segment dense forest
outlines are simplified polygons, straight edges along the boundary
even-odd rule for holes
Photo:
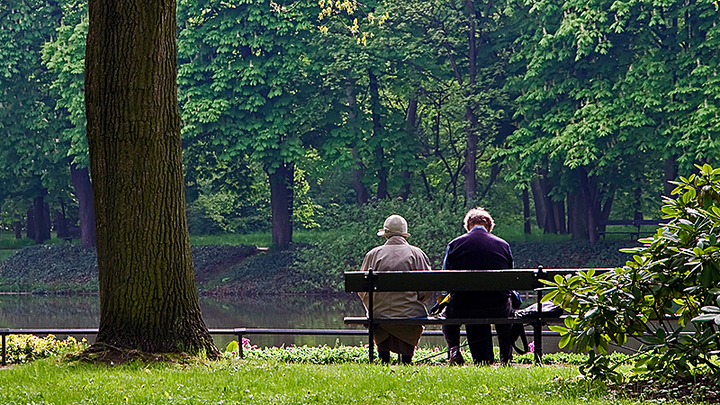
[[[607,219],[659,218],[660,195],[670,195],[677,175],[690,175],[695,164],[718,164],[720,124],[720,36],[718,3],[706,0],[532,1],[352,1],[178,0],[178,108],[182,116],[186,203],[191,234],[272,230],[273,243],[283,246],[292,242],[292,229],[332,224],[333,215],[389,200],[430,202],[458,207],[482,205],[527,232],[568,233],[575,239],[596,241]],[[89,167],[84,100],[84,57],[88,20],[85,0],[0,0],[0,231],[26,235],[40,243],[50,237],[51,228],[64,236],[81,230],[84,246],[94,246],[93,197]]]

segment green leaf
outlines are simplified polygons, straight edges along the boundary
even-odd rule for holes
[[[718,317],[718,315],[714,314],[705,314],[694,317],[691,321],[694,322],[702,323],[706,322],[715,321],[716,317]]]

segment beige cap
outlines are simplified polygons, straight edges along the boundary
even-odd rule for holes
[[[401,236],[406,238],[411,235],[407,232],[407,223],[405,219],[401,216],[397,215],[392,215],[386,219],[384,223],[383,228],[378,231],[377,235],[389,237],[394,236]]]

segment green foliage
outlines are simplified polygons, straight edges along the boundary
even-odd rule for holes
[[[372,248],[385,242],[384,238],[377,236],[377,232],[382,226],[386,218],[393,214],[402,215],[407,221],[410,235],[408,242],[423,249],[428,256],[434,268],[440,268],[447,243],[463,232],[462,223],[466,209],[449,200],[429,201],[419,198],[411,198],[406,201],[395,199],[383,200],[359,207],[354,205],[346,206],[334,205],[326,209],[323,216],[319,221],[322,229],[331,229],[336,231],[336,236],[320,244],[319,251],[309,250],[299,253],[304,262],[297,263],[299,267],[309,270],[322,271],[328,274],[340,274],[344,271],[359,268],[366,253]],[[497,218],[498,230],[504,226],[501,218]]]
[[[53,37],[43,45],[42,52],[43,63],[54,76],[50,88],[57,99],[56,110],[67,112],[67,119],[71,124],[62,130],[62,136],[70,145],[67,155],[72,156],[74,163],[83,168],[89,166],[89,158],[86,134],[86,123],[84,94],[85,47],[88,27],[87,6],[87,1],[81,0],[68,0],[61,3],[63,17]]]
[[[35,244],[34,241],[26,238],[16,239],[14,233],[3,231],[0,235],[0,249],[16,249],[27,246]]]
[[[60,355],[85,349],[88,345],[85,339],[78,342],[72,335],[64,340],[58,340],[53,334],[42,338],[32,335],[9,335],[6,342],[7,356],[7,362],[10,364],[18,364],[31,362],[36,360]]]
[[[243,338],[243,355],[246,360],[260,360],[268,362],[279,362],[311,364],[368,363],[368,348],[364,346],[347,346],[343,345],[311,347],[307,346],[289,346],[260,348],[252,344],[250,339]],[[444,348],[425,346],[418,346],[413,357],[414,364],[441,365],[446,365],[448,358]],[[552,365],[578,365],[586,361],[588,355],[561,352],[544,354],[543,359],[543,364]],[[226,348],[224,355],[228,358],[239,358],[239,342],[231,341]],[[527,354],[514,356],[514,362],[521,364],[534,364],[534,353]],[[465,355],[469,358],[470,354],[465,347]],[[623,355],[616,355],[617,358]],[[376,352],[376,362],[378,357]]]
[[[620,251],[620,249],[637,246],[637,242],[625,240],[615,240],[601,241],[592,245],[584,241],[571,240],[559,241],[537,241],[527,242],[509,240],[514,258],[515,268],[536,268],[541,265],[546,268],[582,268],[597,267],[601,268],[618,266],[630,259],[631,255]]]
[[[565,325],[550,327],[561,334],[560,346],[591,353],[582,371],[596,378],[622,379],[618,369],[623,362],[613,361],[607,356],[609,345],[628,346],[630,340],[641,345],[636,355],[629,359],[639,377],[662,379],[707,373],[720,376],[720,368],[715,357],[719,349],[720,335],[713,323],[716,317],[714,306],[720,283],[720,246],[717,236],[720,232],[720,170],[705,165],[697,167],[699,172],[686,178],[681,177],[674,192],[676,199],[666,198],[663,208],[669,223],[660,228],[654,236],[641,240],[645,245],[625,250],[635,255],[626,265],[603,274],[596,274],[593,270],[563,277],[558,276],[549,285],[553,288],[544,298],[553,301],[572,313],[565,321]],[[692,325],[697,331],[693,334],[682,333]]]

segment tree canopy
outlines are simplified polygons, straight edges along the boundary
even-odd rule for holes
[[[449,199],[459,204],[483,204],[510,193],[513,210],[535,208],[534,223],[546,233],[571,233],[574,238],[596,240],[606,220],[660,217],[658,197],[669,193],[678,173],[696,170],[693,164],[713,163],[718,155],[718,49],[717,7],[713,1],[627,1],[561,2],[409,1],[335,2],[254,0],[222,2],[178,2],[178,80],[187,193],[193,227],[199,232],[273,230],[275,244],[284,245],[292,241],[292,228],[311,226],[329,204],[365,204],[385,198]],[[71,184],[67,169],[87,169],[83,77],[84,39],[87,28],[86,6],[83,0],[64,0],[59,3],[19,1],[2,2],[4,40],[0,129],[5,133],[0,176],[4,226],[16,221],[34,198],[46,189],[49,203],[76,205],[92,196],[57,196],[60,192],[82,189],[93,173],[78,173]]]

